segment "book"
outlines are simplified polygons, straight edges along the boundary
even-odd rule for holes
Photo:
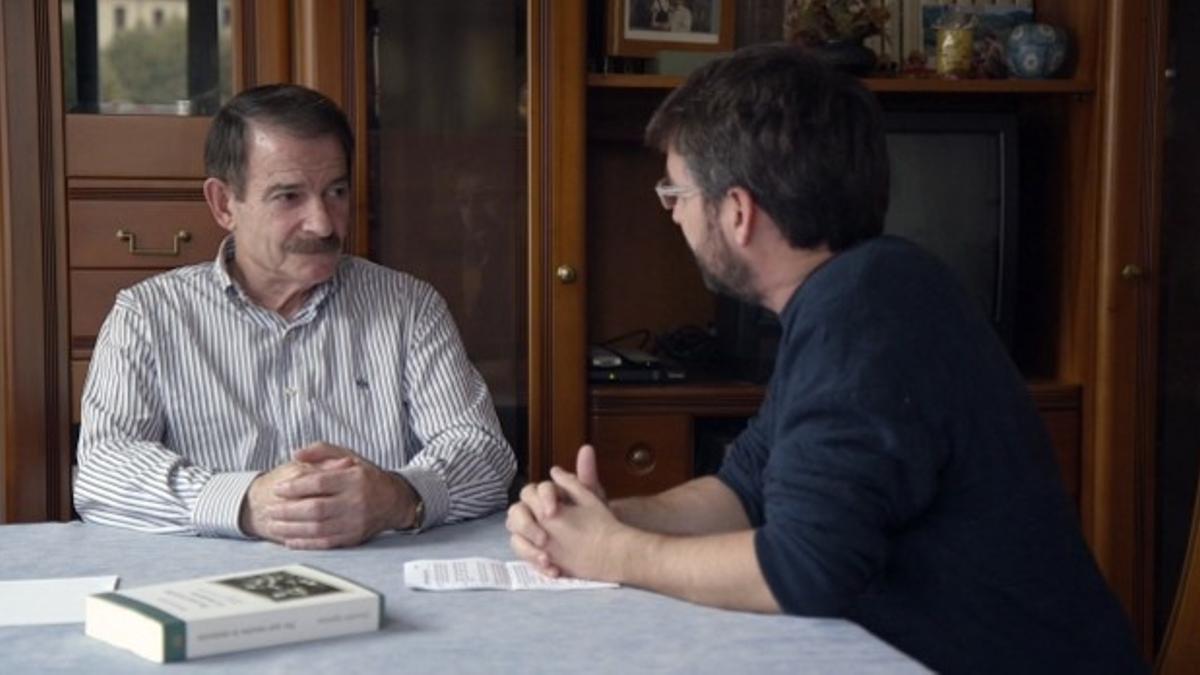
[[[195,579],[190,579],[92,595],[85,600],[85,634],[156,662],[172,662],[229,652],[377,630],[382,622],[384,597],[378,592],[308,565],[298,564]]]
[[[404,577],[406,586],[420,590],[444,591],[463,590],[574,590],[616,588],[619,584],[564,577],[549,577],[540,573],[531,564],[521,561],[506,562],[487,558],[464,558],[441,560],[417,560],[405,562]]]

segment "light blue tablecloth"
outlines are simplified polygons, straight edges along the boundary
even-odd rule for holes
[[[442,672],[531,673],[743,672],[830,673],[926,673],[923,668],[851,622],[748,614],[705,608],[635,589],[552,592],[521,591],[425,592],[406,589],[401,574],[405,559],[479,556],[512,559],[500,514],[484,520],[439,528],[418,535],[388,534],[360,548],[320,552],[295,552],[270,543],[149,535],[75,522],[0,526],[0,580],[117,574],[122,588],[303,561],[353,579],[386,594],[386,620],[380,632],[222,655],[163,667],[83,635],[82,625],[0,627],[0,673],[7,675],[49,671],[108,673],[193,671],[308,673]]]

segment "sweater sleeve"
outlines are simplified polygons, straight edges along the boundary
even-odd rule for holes
[[[760,566],[773,593],[787,614],[840,615],[851,600],[864,592],[888,561],[890,534],[926,509],[936,493],[938,471],[945,453],[930,435],[931,426],[904,391],[887,385],[876,388],[818,392],[797,390],[779,419],[763,483],[764,522],[756,533],[755,544]]]

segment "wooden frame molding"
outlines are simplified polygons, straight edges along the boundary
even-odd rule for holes
[[[59,3],[34,0],[13,0],[0,3],[0,105],[4,106],[0,166],[0,190],[5,196],[0,233],[3,240],[3,298],[0,329],[3,333],[3,444],[5,521],[23,522],[70,517],[70,454],[68,385],[69,381],[66,308],[63,137]]]
[[[531,0],[529,8],[529,227],[529,294],[529,479],[544,479],[553,463],[573,467],[576,450],[587,437],[587,386],[585,369],[568,365],[586,363],[585,307],[588,281],[585,230],[585,121],[586,89],[585,46],[578,36],[586,34],[586,3],[582,0]],[[560,268],[571,279],[559,280]]]
[[[268,83],[289,81],[292,67],[291,18],[291,0],[240,0],[238,16],[234,24],[235,35],[240,37],[235,42],[234,62],[235,76],[235,90]]]
[[[1109,2],[1104,44],[1103,99],[1098,206],[1098,263],[1095,281],[1096,323],[1095,383],[1092,400],[1094,437],[1090,477],[1093,494],[1093,516],[1088,534],[1095,555],[1109,583],[1129,613],[1146,655],[1153,653],[1153,512],[1155,453],[1157,336],[1157,275],[1165,83],[1167,11],[1165,0]]]
[[[355,155],[351,169],[351,181],[355,195],[355,215],[347,237],[346,250],[354,255],[367,256],[369,247],[367,162],[368,158],[366,82],[368,38],[366,34],[367,0],[294,0],[290,17],[291,39],[291,64],[290,81],[320,91],[338,104],[349,119],[355,138]]]

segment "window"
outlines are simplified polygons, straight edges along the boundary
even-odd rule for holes
[[[126,26],[126,10],[124,6],[119,6],[114,9],[114,23],[117,30],[123,30]]]
[[[153,12],[153,25],[157,28],[162,27],[164,20],[164,13],[162,9],[155,9]]]

